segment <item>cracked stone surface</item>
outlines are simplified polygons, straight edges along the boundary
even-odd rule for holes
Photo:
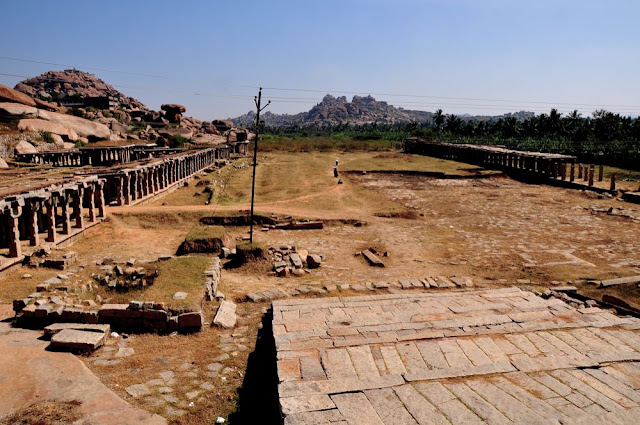
[[[285,424],[341,423],[354,424],[506,424],[510,423],[615,424],[636,424],[640,406],[640,319],[619,317],[598,308],[576,309],[556,299],[545,300],[517,288],[414,294],[397,294],[315,299],[290,299],[273,302],[273,330],[276,343],[280,402]]]

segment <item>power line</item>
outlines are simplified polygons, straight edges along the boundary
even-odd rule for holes
[[[42,64],[56,66],[60,66],[70,68],[79,68],[103,72],[124,74],[158,78],[169,78],[161,75],[146,73],[140,73],[127,71],[113,70],[97,68],[78,66],[48,62],[17,58],[2,56],[0,56],[0,59],[7,60],[22,62],[31,63]]]
[[[500,99],[478,98],[458,97],[427,95],[419,95],[392,93],[359,92],[353,91],[331,90],[307,89],[275,87],[265,87],[264,90],[287,91],[326,93],[334,93],[360,95],[384,96],[393,97],[426,98],[453,100],[480,101],[491,102],[524,103],[552,105],[575,106],[604,107],[639,107],[634,105],[606,104],[587,104],[577,103],[555,102],[529,101]],[[259,88],[254,86],[241,86],[249,88]]]

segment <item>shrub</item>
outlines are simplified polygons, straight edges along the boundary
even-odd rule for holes
[[[47,143],[55,143],[52,133],[51,133],[47,131],[41,130],[39,133],[43,140],[44,141]]]

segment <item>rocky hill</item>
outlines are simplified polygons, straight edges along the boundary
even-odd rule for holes
[[[56,71],[49,71],[41,75],[21,82],[16,85],[15,89],[32,97],[42,99],[46,101],[62,102],[80,98],[113,97],[122,109],[127,110],[149,110],[142,102],[125,95],[92,74],[73,69],[74,70]]]
[[[327,94],[322,101],[308,111],[293,115],[285,114],[275,114],[268,112],[262,115],[266,125],[277,127],[293,125],[312,126],[328,126],[348,123],[354,125],[359,125],[373,123],[393,124],[407,122],[421,122],[430,121],[433,114],[429,112],[410,110],[395,107],[383,101],[378,101],[371,96],[354,96],[350,103],[345,96],[337,97]],[[232,120],[237,126],[252,126],[255,122],[255,112],[250,112]]]

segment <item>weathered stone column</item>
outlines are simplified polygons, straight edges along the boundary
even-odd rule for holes
[[[611,191],[615,191],[616,189],[616,174],[614,173],[612,173],[610,177],[610,189]]]
[[[575,178],[575,164],[573,161],[570,166],[570,182],[574,182]]]
[[[88,211],[88,220],[92,223],[96,221],[95,208],[95,188],[93,184],[89,184],[87,188]]]
[[[118,206],[120,206],[124,205],[123,183],[123,177],[119,175],[115,177],[116,187],[116,201]]]
[[[129,174],[130,173],[125,173],[123,177],[124,182],[123,180],[124,187],[126,190],[124,192],[124,201],[125,205],[130,205],[131,201],[131,178]]]
[[[589,179],[589,169],[587,165],[585,164],[583,168],[583,181],[587,182]]]
[[[66,190],[62,192],[60,205],[62,210],[62,225],[63,229],[62,233],[66,235],[70,234],[71,222],[70,224],[69,195]]]
[[[28,220],[29,232],[29,236],[30,246],[35,246],[39,245],[39,238],[38,213],[42,208],[41,199],[29,199],[29,213]]]
[[[56,225],[55,216],[56,218],[57,198],[52,193],[51,197],[44,201],[47,208],[48,227],[47,232],[47,242],[55,243],[57,238]]]
[[[594,176],[595,168],[593,164],[591,164],[589,170],[588,186],[593,186],[594,184]]]
[[[98,180],[96,183],[95,197],[96,199],[96,206],[98,210],[98,217],[105,218],[105,208],[104,185],[104,180]]]
[[[601,182],[603,181],[603,165],[599,165],[598,170],[598,181]]]
[[[84,188],[79,185],[78,189],[73,198],[73,206],[76,224],[75,223],[75,227],[79,229],[83,229],[84,227],[83,205]]]
[[[155,193],[159,192],[160,188],[159,179],[159,167],[155,167],[154,166],[152,175],[153,179],[153,185],[154,193]]]
[[[8,208],[9,228],[9,257],[14,258],[22,256],[21,246],[20,241],[19,222],[19,218],[22,213],[22,208],[16,201]]]
[[[128,175],[130,179],[131,183],[130,187],[131,195],[131,200],[134,201],[139,198],[138,197],[138,188],[137,177],[137,173],[134,169],[134,171],[131,171]]]

